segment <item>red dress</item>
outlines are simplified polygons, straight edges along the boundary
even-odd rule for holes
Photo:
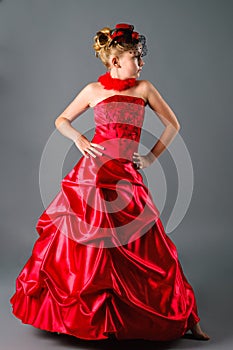
[[[164,231],[158,210],[153,202],[152,197],[132,159],[133,152],[137,152],[145,110],[145,103],[143,98],[123,95],[114,95],[103,100],[94,107],[94,115],[96,127],[92,142],[99,143],[105,147],[101,156],[87,158],[83,156],[61,182],[61,190],[40,217],[36,226],[39,237],[35,243],[31,255],[16,280],[16,292],[10,299],[14,315],[25,323],[44,330],[69,334],[82,339],[97,340],[108,338],[110,332],[118,339],[174,340],[182,336],[199,320],[194,292],[185,277],[178,259],[176,247]]]

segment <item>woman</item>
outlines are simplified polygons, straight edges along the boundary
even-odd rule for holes
[[[55,125],[62,134],[72,140],[83,155],[77,164],[62,180],[61,190],[39,218],[36,228],[40,236],[35,243],[32,254],[16,280],[16,291],[11,300],[14,314],[24,322],[48,331],[70,334],[79,338],[93,340],[104,339],[113,336],[118,339],[139,338],[153,340],[172,340],[181,337],[190,329],[196,339],[208,340],[209,336],[203,332],[200,326],[194,291],[186,279],[179,261],[176,248],[165,232],[156,207],[139,171],[151,165],[167,147],[181,127],[175,115],[154,86],[148,80],[137,80],[144,63],[142,58],[147,52],[145,37],[135,32],[133,25],[121,23],[113,29],[106,27],[99,31],[94,38],[94,51],[108,69],[96,82],[86,85],[60,116],[56,118]],[[145,108],[147,104],[159,117],[165,126],[165,130],[158,141],[148,154],[142,156],[137,152],[143,121]],[[96,132],[90,141],[70,124],[90,107],[94,109]]]

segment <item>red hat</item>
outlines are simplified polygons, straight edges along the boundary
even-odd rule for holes
[[[144,35],[139,35],[139,33],[134,31],[134,26],[130,24],[122,23],[118,23],[120,24],[116,24],[115,28],[111,30],[110,35],[110,36],[112,40],[109,46],[113,45],[115,43],[129,43],[136,44],[141,43],[142,45],[142,51],[141,55],[144,56],[147,52],[146,39]]]

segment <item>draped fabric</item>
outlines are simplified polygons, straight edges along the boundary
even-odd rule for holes
[[[112,332],[117,339],[173,340],[183,336],[199,319],[194,292],[182,270],[175,245],[164,231],[159,212],[154,203],[152,197],[132,159],[133,153],[137,152],[144,118],[145,104],[143,98],[118,94],[111,96],[101,101],[94,107],[95,131],[92,141],[105,147],[101,156],[87,158],[83,156],[61,182],[61,189],[39,218],[36,227],[39,236],[33,247],[32,253],[16,280],[16,291],[10,300],[14,315],[24,323],[48,331],[69,334],[82,339],[93,340],[106,339]]]

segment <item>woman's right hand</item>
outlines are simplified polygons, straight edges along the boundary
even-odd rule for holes
[[[90,142],[84,135],[80,135],[74,142],[77,147],[86,158],[89,158],[89,154],[95,158],[96,158],[96,154],[101,155],[103,154],[96,149],[96,148],[105,149],[104,147],[98,144]]]

